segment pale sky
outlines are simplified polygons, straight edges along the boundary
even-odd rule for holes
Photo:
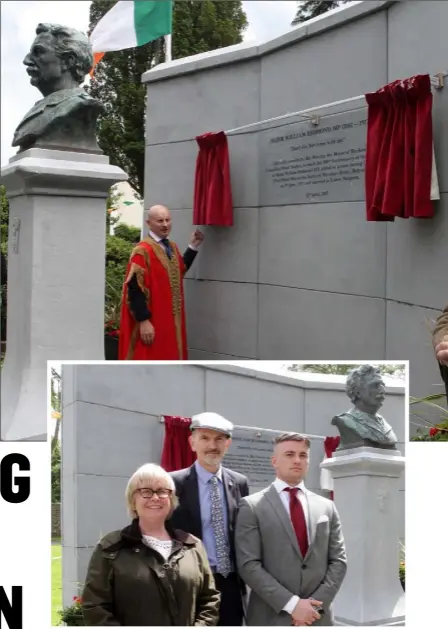
[[[22,62],[33,40],[36,26],[41,22],[48,22],[65,24],[86,32],[88,29],[90,0],[67,0],[51,1],[1,0],[1,165],[7,164],[9,159],[17,151],[10,146],[15,129],[23,117],[41,96],[37,89],[31,86]],[[290,24],[295,14],[297,3],[291,0],[259,1],[243,1],[249,24],[244,40],[266,41],[290,30]]]

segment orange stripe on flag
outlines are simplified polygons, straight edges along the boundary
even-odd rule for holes
[[[93,75],[95,67],[103,57],[105,53],[94,53],[94,60],[92,68],[89,74],[90,74],[91,77],[93,77]]]

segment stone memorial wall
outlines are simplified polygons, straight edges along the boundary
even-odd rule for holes
[[[391,223],[367,223],[364,197],[363,166],[366,132],[366,94],[394,80],[418,74],[448,72],[447,2],[362,2],[298,27],[282,36],[259,45],[246,44],[161,65],[143,74],[149,100],[146,133],[146,209],[155,203],[165,203],[173,210],[173,236],[183,247],[191,232],[197,134],[225,130],[228,136],[235,224],[232,228],[206,227],[204,245],[185,282],[190,359],[224,360],[236,358],[290,360],[411,360],[410,393],[417,398],[442,390],[440,375],[432,350],[431,325],[448,301],[447,249],[448,245],[448,89],[434,90],[433,109],[434,142],[441,197],[436,203],[433,220],[398,219]],[[411,435],[420,420],[413,417]]]

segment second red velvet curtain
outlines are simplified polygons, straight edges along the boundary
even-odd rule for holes
[[[366,94],[368,110],[367,146],[365,172],[367,221],[392,221],[397,217],[408,218],[412,217],[427,218],[434,216],[434,209],[430,198],[433,142],[432,115],[432,95],[429,75],[420,75],[401,81],[396,81],[373,93]]]

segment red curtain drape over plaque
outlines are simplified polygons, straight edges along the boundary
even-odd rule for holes
[[[188,442],[188,438],[191,433],[190,428],[191,422],[191,418],[175,416],[164,416],[165,432],[165,437],[163,445],[161,460],[161,465],[167,472],[176,471],[191,466],[196,459],[196,454],[192,451]]]
[[[230,174],[229,156],[227,138],[224,132],[217,133],[209,133],[196,137],[199,148],[196,165],[194,200],[193,225],[233,226],[233,207]]]
[[[365,176],[367,221],[392,221],[396,217],[407,218],[411,217],[426,218],[434,216],[434,209],[431,200],[431,180],[433,141],[432,118],[432,95],[429,75],[420,75],[401,81],[396,81],[373,93],[369,93],[365,95],[368,106],[367,147],[366,155]]]
[[[324,441],[324,444],[325,454],[327,458],[332,458],[332,456],[334,452],[339,445],[340,441],[340,436],[336,436],[332,437],[326,437]]]
[[[333,437],[326,437],[324,441],[324,446],[325,454],[326,458],[332,458],[334,452],[339,445],[340,441],[340,436],[335,436]],[[334,491],[330,491],[330,496],[331,500],[334,500]]]

